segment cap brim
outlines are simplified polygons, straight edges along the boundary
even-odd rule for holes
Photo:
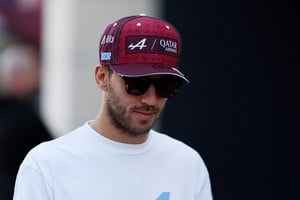
[[[153,75],[161,75],[161,74],[178,76],[184,80],[189,83],[189,80],[185,77],[183,73],[182,73],[176,68],[167,66],[163,66],[154,64],[149,64],[141,63],[139,64],[129,64],[113,65],[109,65],[112,70],[122,75],[130,77],[148,76]]]

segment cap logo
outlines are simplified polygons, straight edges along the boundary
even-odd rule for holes
[[[114,36],[110,35],[104,35],[102,40],[101,41],[101,45],[103,45],[107,43],[113,43],[114,41]]]
[[[126,47],[125,53],[129,54],[132,53],[150,53],[165,54],[173,56],[178,56],[178,45],[177,41],[174,40],[169,38],[156,36],[127,36],[125,40],[127,49]]]
[[[145,38],[141,40],[137,43],[135,45],[132,43],[127,47],[131,49],[129,50],[134,50],[135,48],[139,48],[141,50],[146,47],[148,46],[146,44],[145,46],[146,38]]]
[[[111,52],[105,52],[101,53],[101,60],[110,60],[111,58]]]
[[[160,45],[164,48],[165,48],[166,51],[175,53],[176,55],[177,53],[177,42],[174,41],[161,39],[160,41]]]

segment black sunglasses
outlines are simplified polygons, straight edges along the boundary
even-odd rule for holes
[[[147,76],[135,77],[130,77],[121,75],[117,73],[114,74],[116,74],[122,78],[125,82],[125,89],[128,94],[137,96],[142,95],[148,90],[151,85],[152,84],[153,84],[156,91],[156,95],[163,98],[169,98],[177,94],[181,85],[182,85],[183,80],[180,78],[176,76],[170,75],[166,75],[162,77],[156,78],[151,78]],[[112,71],[113,73],[113,70],[109,70]]]

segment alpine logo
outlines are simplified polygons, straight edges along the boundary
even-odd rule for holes
[[[132,43],[127,47],[131,49],[129,50],[134,50],[135,48],[139,48],[140,50],[147,47],[147,45],[145,45],[146,39],[146,38],[143,39],[136,44],[135,45]]]
[[[174,56],[177,56],[178,52],[178,42],[172,39],[163,37],[151,36],[127,36],[125,40],[126,44],[125,53],[129,54],[132,53],[151,53],[166,54]]]

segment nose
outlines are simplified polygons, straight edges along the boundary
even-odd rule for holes
[[[151,84],[148,90],[142,95],[142,100],[141,98],[142,103],[144,103],[150,105],[154,105],[160,97],[157,96],[156,91],[154,85]]]

